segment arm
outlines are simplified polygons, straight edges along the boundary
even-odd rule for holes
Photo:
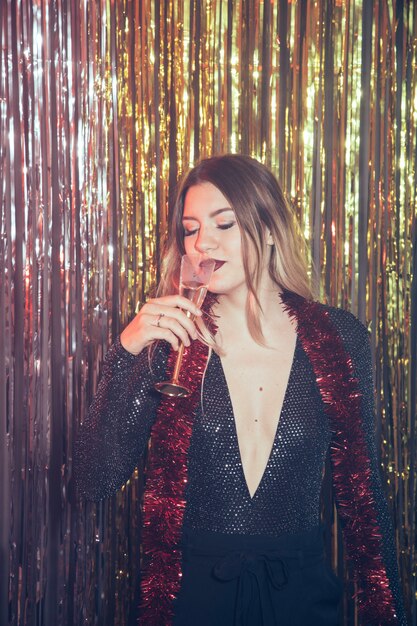
[[[144,349],[138,356],[125,350],[118,337],[107,353],[104,363],[103,372],[97,391],[86,418],[80,426],[75,447],[74,464],[74,477],[78,493],[90,500],[98,500],[109,496],[122,486],[130,477],[145,449],[161,396],[153,389],[154,381],[163,379],[167,352],[157,346],[151,362],[153,370],[149,369],[148,350]]]
[[[338,497],[341,493],[336,491],[336,497],[350,559],[354,566],[359,592],[359,606],[363,624],[397,624],[405,626],[406,622],[398,571],[393,529],[389,511],[382,486],[375,442],[375,425],[374,392],[371,351],[368,330],[356,321],[354,345],[348,349],[351,356],[354,373],[358,383],[360,393],[359,402],[359,425],[358,436],[351,437],[349,454],[354,458],[352,474],[344,480],[343,499]],[[378,593],[387,582],[391,593],[386,595],[389,599],[397,619],[387,622],[381,615],[386,614],[380,603]],[[334,480],[337,473],[337,451],[332,455]],[[361,467],[367,467],[369,479],[361,480]],[[354,473],[357,466],[358,476]],[[369,511],[374,512],[369,517]]]
[[[154,389],[155,382],[164,380],[168,348],[178,349],[180,342],[187,346],[198,336],[190,314],[198,317],[202,313],[191,301],[181,295],[172,295],[149,300],[125,329],[106,355],[102,377],[96,394],[85,421],[81,424],[75,448],[75,465],[74,478],[78,492],[88,499],[99,500],[112,494],[128,480],[144,451],[161,397]],[[158,340],[152,359],[152,368],[149,367],[148,347]]]

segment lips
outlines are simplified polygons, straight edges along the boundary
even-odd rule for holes
[[[224,265],[225,261],[215,260],[215,264],[214,271],[216,271],[221,267]]]

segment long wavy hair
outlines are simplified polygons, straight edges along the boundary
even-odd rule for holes
[[[273,244],[269,259],[269,276],[279,291],[285,289],[309,299],[313,298],[307,267],[308,257],[306,244],[293,211],[290,207],[275,176],[260,162],[247,156],[232,154],[226,154],[200,160],[198,164],[185,175],[179,187],[175,204],[170,215],[169,232],[162,265],[162,278],[158,290],[158,295],[167,295],[177,292],[181,257],[185,252],[182,220],[185,197],[189,188],[199,184],[209,182],[219,189],[228,201],[234,211],[241,235],[243,262],[248,290],[246,309],[249,330],[256,341],[263,344],[263,337],[260,320],[261,306],[258,296],[258,292],[267,251],[266,232],[271,233]]]

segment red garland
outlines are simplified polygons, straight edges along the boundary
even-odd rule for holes
[[[172,601],[178,596],[181,580],[181,551],[179,547],[185,506],[185,490],[187,482],[187,458],[195,413],[200,401],[201,384],[208,356],[208,348],[199,341],[194,341],[189,348],[185,348],[181,372],[181,382],[191,390],[191,395],[187,398],[177,399],[163,398],[158,408],[156,420],[151,433],[151,445],[148,459],[143,507],[143,542],[145,566],[141,584],[142,597],[140,622],[149,626],[169,626],[173,618],[173,610]],[[177,352],[170,351],[167,366],[167,377],[173,370]],[[203,309],[210,312],[215,297],[208,293]],[[205,319],[206,325],[214,332],[214,325],[206,312]]]
[[[341,337],[332,323],[327,312],[318,303],[310,301],[290,292],[284,292],[283,301],[287,310],[297,321],[297,330],[303,347],[312,365],[323,401],[332,426],[333,437],[331,447],[331,454],[333,469],[333,481],[340,516],[344,524],[343,533],[350,560],[354,564],[358,585],[358,605],[363,620],[370,625],[393,625],[398,623],[395,613],[393,596],[381,554],[382,536],[379,528],[375,504],[372,494],[370,462],[363,429],[361,425],[361,394],[358,387],[358,380],[354,378],[352,362],[344,347]]]

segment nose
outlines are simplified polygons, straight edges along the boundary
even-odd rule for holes
[[[207,228],[200,227],[197,238],[195,244],[195,248],[198,252],[203,253],[208,253],[213,250],[216,249],[217,245],[216,239],[213,232],[212,234]]]

